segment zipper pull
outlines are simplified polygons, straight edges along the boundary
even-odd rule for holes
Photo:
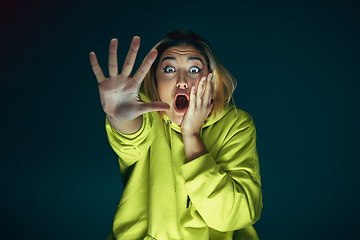
[[[186,206],[187,210],[189,208],[190,200],[189,195],[187,198],[187,208]]]

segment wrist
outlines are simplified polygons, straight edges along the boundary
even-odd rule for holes
[[[195,138],[199,138],[200,136],[199,132],[187,131],[183,131],[182,129],[182,133],[183,139]]]
[[[184,138],[185,137],[191,137],[200,136],[200,127],[198,130],[194,130],[197,128],[193,129],[195,128],[190,128],[183,125],[181,125],[181,132]]]
[[[204,146],[199,134],[197,133],[185,133],[184,135],[183,133],[183,138],[185,153],[187,162],[189,162],[207,153],[207,151]]]
[[[119,132],[123,134],[131,134],[135,133],[141,128],[143,121],[143,119],[141,115],[138,117],[132,120],[126,121],[117,119],[109,115],[107,115],[108,122],[109,122],[112,127],[113,127]]]

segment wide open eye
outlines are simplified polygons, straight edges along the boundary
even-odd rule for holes
[[[163,71],[166,73],[171,73],[175,72],[175,68],[171,66],[167,66],[163,68]]]
[[[201,72],[202,69],[198,68],[200,67],[194,66],[192,67],[190,67],[189,72],[193,74],[197,74],[197,73]]]

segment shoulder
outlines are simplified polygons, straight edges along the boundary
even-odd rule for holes
[[[231,138],[233,142],[234,141],[243,141],[245,137],[246,139],[254,137],[256,134],[255,126],[251,115],[247,112],[231,104],[224,106],[224,110],[218,118],[212,118],[207,124],[207,129],[208,133],[217,138],[222,140],[224,142],[228,142]]]
[[[234,127],[254,127],[254,122],[252,116],[247,112],[243,110],[238,108],[235,106],[231,104],[229,104],[229,105],[225,107],[223,111],[222,116],[218,121],[221,125],[222,124]]]

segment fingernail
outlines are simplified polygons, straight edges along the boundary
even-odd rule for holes
[[[204,82],[206,78],[207,77],[202,77],[201,81]]]
[[[195,91],[195,86],[193,86],[192,89],[192,91]]]
[[[211,72],[209,78],[212,79],[213,75]]]

